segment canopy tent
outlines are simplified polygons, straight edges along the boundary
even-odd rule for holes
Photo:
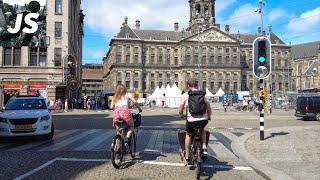
[[[220,97],[224,95],[225,94],[223,90],[220,88],[216,94],[213,96],[218,97]]]
[[[248,91],[239,91],[237,92],[238,96],[238,100],[243,100],[243,97],[248,96],[250,97],[250,92]]]
[[[153,99],[159,96],[160,90],[161,89],[157,86],[153,93],[151,93],[153,94],[149,96],[148,99]]]
[[[167,96],[166,94],[166,103],[167,107],[174,108],[175,108],[179,107],[181,99],[181,93],[182,91],[177,87],[175,83],[174,83],[170,90],[170,92]]]
[[[206,90],[206,97],[213,97],[216,96],[212,94],[208,89],[207,87]]]

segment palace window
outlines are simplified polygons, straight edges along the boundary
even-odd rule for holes
[[[9,47],[5,47],[4,50],[4,64],[2,65],[7,66],[20,66],[21,64],[21,48]]]
[[[62,22],[55,22],[55,38],[61,38],[62,36]]]
[[[62,62],[62,48],[55,48],[54,51],[54,63],[56,67],[57,67],[61,66]]]
[[[33,47],[34,48],[30,48],[30,57],[29,66],[38,66],[45,67],[47,64],[47,48]]]
[[[55,0],[55,14],[62,14],[62,0]]]

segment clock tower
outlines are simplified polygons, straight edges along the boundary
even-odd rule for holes
[[[216,21],[215,16],[215,1],[217,0],[189,0],[190,12],[189,30],[191,30],[192,34],[194,34],[209,28],[214,25],[215,25]]]

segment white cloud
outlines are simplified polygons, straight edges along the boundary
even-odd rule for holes
[[[276,9],[274,9],[269,12],[267,18],[268,18],[268,22],[271,23],[281,18],[285,17],[289,17],[289,16],[286,12],[285,10],[278,8]]]
[[[320,7],[315,8],[317,9],[310,10],[301,14],[300,17],[291,19],[287,27],[287,30],[291,32],[312,32],[316,29],[320,30],[319,29],[320,25]]]
[[[173,29],[173,25],[175,21],[179,22],[181,27],[186,27],[188,23],[188,18],[186,18],[186,14],[188,14],[188,4],[184,1],[174,1],[174,2],[166,0],[159,1],[145,0],[119,0],[115,1],[95,0],[84,0],[83,3],[83,8],[86,15],[85,20],[87,24],[92,30],[106,34],[107,33],[112,33],[115,35],[119,30],[125,16],[128,16],[129,20],[129,24],[131,27],[135,27],[135,21],[140,19],[141,23],[141,28],[146,29],[162,29],[166,30]]]
[[[4,3],[13,4],[22,5],[29,4],[31,0],[3,0]],[[42,6],[46,4],[46,0],[37,0],[40,4]]]
[[[215,7],[216,11],[216,15],[219,15],[219,12],[221,12],[226,9],[233,4],[237,2],[237,0],[219,0],[217,1],[216,2],[216,9]]]
[[[188,1],[184,0],[145,0],[84,0],[82,3],[82,7],[86,15],[85,20],[89,28],[103,34],[110,34],[116,35],[120,28],[125,16],[128,16],[129,20],[129,25],[134,28],[136,20],[141,20],[141,29],[152,29],[173,30],[173,26],[174,22],[179,22],[180,29],[189,27],[189,13],[190,13]],[[220,0],[216,2],[216,14],[226,9],[232,4],[236,2],[236,0]]]
[[[253,33],[257,31],[257,28],[260,24],[261,23],[259,14],[255,13],[254,13],[256,6],[255,6],[251,4],[245,4],[236,9],[227,19],[224,23],[230,25],[231,31],[236,32],[239,30],[242,33]]]
[[[99,49],[85,48],[84,50],[88,57],[90,57],[92,59],[102,59],[102,57],[104,57],[106,53],[104,49]]]

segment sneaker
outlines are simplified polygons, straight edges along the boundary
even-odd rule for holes
[[[202,155],[202,159],[204,162],[207,158],[207,154],[208,155],[207,149],[203,149]]]
[[[129,138],[127,138],[125,144],[128,146],[132,145],[131,144],[131,139]]]
[[[192,161],[190,159],[186,159],[186,166],[188,167],[192,167],[193,165]]]
[[[209,155],[208,154],[206,147],[204,150],[203,148],[203,155],[205,156]]]

